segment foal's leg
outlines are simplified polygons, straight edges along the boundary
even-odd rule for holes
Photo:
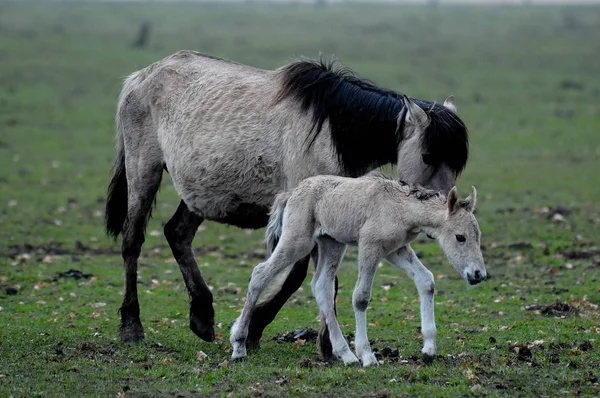
[[[203,222],[203,218],[189,210],[186,204],[182,200],[175,213],[164,227],[164,233],[182,273],[186,286],[191,298],[190,311],[190,328],[197,336],[206,341],[213,341],[215,337],[214,332],[214,320],[213,297],[198,268],[192,249],[192,242],[199,225]]]
[[[126,154],[126,175],[128,184],[127,215],[123,226],[122,255],[124,261],[125,275],[125,288],[123,302],[120,311],[121,316],[120,337],[123,342],[138,342],[144,339],[144,330],[140,318],[140,311],[137,290],[137,269],[138,261],[145,238],[145,229],[151,208],[162,178],[162,164],[153,165],[148,163],[140,165],[135,157],[128,159]]]
[[[370,301],[372,286],[377,266],[382,257],[381,248],[377,246],[373,246],[359,245],[359,274],[353,295],[353,305],[355,314],[356,326],[356,334],[355,338],[356,354],[361,360],[364,367],[378,363],[371,349],[367,334],[367,326],[366,311]]]
[[[311,236],[307,234],[306,238],[295,236],[290,239],[286,239],[286,235],[284,234],[279,244],[273,253],[267,261],[259,264],[253,271],[248,289],[245,305],[240,316],[236,321],[231,330],[230,341],[233,347],[232,359],[237,359],[246,357],[246,344],[251,315],[255,309],[258,300],[261,294],[269,284],[277,275],[286,270],[289,266],[310,253],[314,244]]]
[[[330,361],[333,357],[333,350],[328,327],[325,318],[320,314],[319,320],[320,326],[317,339],[317,350],[320,358],[325,361]],[[318,269],[319,259],[319,252],[316,246],[311,255],[316,271]],[[335,275],[334,294],[334,312],[337,318],[336,300],[338,291],[338,279]]]
[[[329,331],[329,337],[331,342],[332,352],[334,356],[340,359],[347,365],[357,363],[358,359],[352,352],[342,333],[336,316],[334,303],[335,297],[335,276],[346,249],[346,245],[338,242],[326,236],[318,237],[318,247],[319,257],[316,271],[311,284],[312,290],[321,311],[320,317],[327,327]]]
[[[310,256],[306,256],[296,261],[280,289],[271,299],[257,305],[252,314],[247,339],[247,344],[248,348],[258,348],[264,329],[275,319],[276,315],[293,293],[299,289],[306,278]]]
[[[423,358],[424,362],[429,363],[432,361],[436,352],[436,328],[434,314],[434,294],[435,286],[433,274],[422,264],[410,246],[406,246],[387,256],[388,261],[405,271],[408,275],[415,283],[420,297],[421,329],[424,341],[424,346],[422,350]]]

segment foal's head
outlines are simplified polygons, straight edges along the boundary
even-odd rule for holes
[[[474,212],[476,204],[476,189],[472,186],[472,193],[464,200],[459,199],[455,186],[450,190],[447,200],[447,212],[446,217],[442,225],[438,239],[446,255],[455,268],[459,273],[469,284],[474,285],[479,283],[486,279],[487,275],[480,247],[480,239],[481,233]]]
[[[397,125],[402,137],[398,152],[399,179],[413,185],[418,185],[447,194],[456,181],[457,177],[465,166],[468,156],[468,134],[466,126],[456,113],[456,107],[453,97],[447,98],[443,105],[421,100],[414,100],[404,97],[405,106],[398,118]]]

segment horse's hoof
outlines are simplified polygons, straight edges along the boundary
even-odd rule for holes
[[[423,353],[422,355],[422,359],[425,364],[430,365],[432,364],[434,359],[434,355],[426,354],[428,353]]]
[[[122,342],[127,343],[135,343],[144,341],[145,335],[144,330],[141,323],[134,323],[126,326],[121,326],[120,331],[120,338]]]
[[[208,327],[198,327],[197,324],[191,321],[190,324],[190,328],[193,332],[196,335],[203,340],[207,342],[213,342],[215,339],[215,334],[214,327],[211,326],[207,328]]]
[[[331,342],[329,336],[328,330],[326,327],[322,327],[319,331],[317,342],[317,350],[319,358],[323,361],[329,362],[333,360],[334,356]]]
[[[260,348],[260,339],[256,339],[256,340],[247,338],[249,339],[246,340],[246,346],[248,350],[256,350]]]

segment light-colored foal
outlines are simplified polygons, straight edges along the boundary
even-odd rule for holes
[[[480,231],[473,213],[476,201],[476,190],[466,199],[459,201],[455,187],[450,192],[447,199],[441,195],[421,188],[412,187],[388,179],[369,177],[355,179],[327,176],[309,178],[290,193],[282,194],[277,197],[267,231],[268,238],[279,237],[279,241],[268,260],[258,265],[253,271],[245,305],[240,316],[232,328],[231,339],[234,359],[246,357],[246,339],[250,317],[260,295],[274,278],[289,271],[294,262],[310,253],[316,244],[318,248],[319,260],[311,286],[323,318],[328,326],[334,355],[346,364],[361,362],[365,366],[376,364],[367,336],[366,310],[369,304],[374,276],[379,262],[384,258],[407,273],[416,285],[420,299],[421,322],[424,341],[422,352],[426,361],[432,360],[436,352],[436,328],[434,316],[434,278],[432,273],[423,265],[409,245],[422,232],[437,239],[450,261],[468,283],[477,284],[485,279],[486,273],[480,249]],[[348,244],[359,244],[359,274],[352,298],[356,323],[355,341],[356,356],[350,349],[337,321],[334,308],[334,290],[335,276]]]

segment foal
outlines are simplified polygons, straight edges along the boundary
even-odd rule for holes
[[[367,337],[366,311],[370,300],[372,284],[378,263],[384,258],[405,271],[415,283],[420,297],[422,332],[424,340],[423,355],[424,361],[431,361],[436,351],[436,329],[434,317],[434,276],[419,260],[409,245],[422,232],[437,240],[455,269],[471,286],[486,279],[486,272],[480,248],[480,230],[473,213],[476,203],[476,189],[465,200],[459,200],[455,186],[446,198],[437,192],[378,177],[366,177],[355,179],[333,176],[317,176],[305,180],[292,191],[278,195],[273,206],[267,232],[267,239],[270,244],[279,238],[279,242],[266,262],[260,264],[254,269],[248,290],[246,302],[241,314],[232,328],[230,340],[233,346],[233,359],[246,357],[246,342],[250,318],[260,295],[274,278],[289,272],[294,263],[310,253],[318,245],[318,265],[311,285],[323,318],[328,326],[334,355],[346,364],[358,363],[360,357],[363,367],[377,363]],[[334,286],[335,276],[348,244],[358,244],[359,255],[358,278],[353,294],[353,302],[356,324],[356,357],[351,351],[341,331],[334,311]]]

